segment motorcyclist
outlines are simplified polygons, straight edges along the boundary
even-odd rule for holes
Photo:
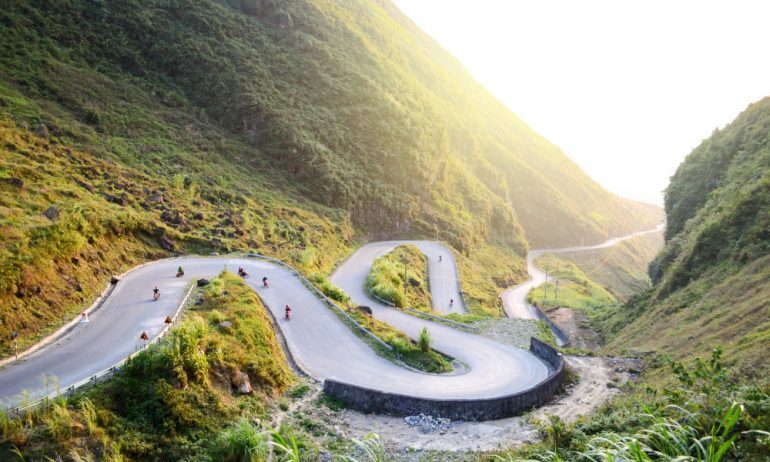
[[[285,315],[287,320],[290,320],[291,316],[292,309],[291,309],[290,305],[286,304],[285,309]]]
[[[153,290],[153,296],[154,300],[158,300],[160,297],[160,292],[158,287],[156,285]]]
[[[454,299],[450,299],[450,307],[452,307],[454,303]]]
[[[180,277],[184,275],[185,274],[183,269],[181,265],[180,267],[179,265],[177,273],[177,277]]]
[[[265,288],[269,288],[268,279],[265,275],[262,279],[263,283],[263,285]]]
[[[239,267],[238,271],[238,275],[244,278],[245,278],[249,275],[248,274],[243,268],[244,267]]]
[[[442,260],[442,255],[439,255],[439,262],[443,261]]]

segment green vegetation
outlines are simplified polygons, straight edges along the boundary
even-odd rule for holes
[[[727,353],[725,361],[749,377],[764,377],[770,368],[770,360],[766,353],[770,330],[770,311],[767,306],[770,295],[770,177],[770,97],[753,104],[730,125],[715,132],[689,155],[678,169],[666,191],[666,206],[668,221],[665,246],[650,266],[650,273],[655,285],[651,290],[635,298],[605,321],[615,333],[605,349],[611,352],[659,351],[682,359],[707,352],[715,345],[723,345]]]
[[[302,208],[287,199],[265,192],[248,191],[246,178],[226,188],[212,182],[213,170],[218,168],[222,175],[235,174],[232,167],[213,164],[200,171],[189,168],[188,186],[178,189],[171,185],[171,178],[144,168],[123,167],[85,150],[66,147],[57,140],[33,135],[10,121],[0,119],[0,284],[0,306],[13,316],[4,316],[0,328],[1,353],[6,356],[13,351],[9,333],[18,329],[22,349],[82,311],[106,285],[111,277],[145,260],[168,256],[169,250],[201,252],[258,249],[284,259],[305,271],[327,271],[347,250],[353,232],[347,222],[327,210],[325,217],[306,205]],[[326,249],[324,253],[315,252],[310,256],[311,242]],[[49,218],[42,213],[53,206],[56,212]]]
[[[431,336],[426,326],[420,332],[418,340],[418,346],[421,352],[426,353],[431,350]]]
[[[558,293],[555,282],[549,282],[534,289],[528,294],[528,302],[540,306],[545,306],[547,296],[547,305],[574,308],[592,315],[597,310],[617,302],[616,298],[602,286],[591,280],[579,267],[572,263],[549,255],[543,255],[535,261],[539,268],[547,268],[549,277],[558,279]]]
[[[542,442],[508,454],[497,455],[492,459],[498,461],[532,459],[543,461],[637,461],[678,460],[698,462],[736,461],[740,460],[767,461],[770,447],[770,383],[765,380],[762,384],[742,385],[721,363],[721,351],[716,349],[709,360],[696,359],[690,366],[677,362],[671,362],[668,369],[676,383],[657,388],[642,384],[631,385],[627,392],[617,396],[593,415],[567,425],[556,416],[539,423]]]
[[[487,246],[476,251],[470,255],[455,253],[459,273],[468,310],[472,315],[499,317],[504,315],[502,303],[500,296],[504,290],[527,279],[526,262],[510,249]]]
[[[528,302],[541,307],[546,306],[545,299],[547,295],[547,306],[571,308],[583,312],[588,318],[593,328],[605,335],[615,333],[626,320],[617,314],[626,311],[620,306],[630,298],[643,292],[652,286],[645,270],[654,257],[656,249],[660,248],[661,233],[652,233],[628,240],[608,248],[560,254],[543,254],[534,261],[538,267],[547,271],[551,282],[538,286],[528,294]],[[558,280],[558,292],[554,279]]]
[[[112,380],[98,385],[67,400],[60,398],[23,416],[2,416],[2,441],[0,445],[0,459],[14,444],[27,460],[40,460],[47,456],[66,455],[72,458],[102,457],[106,460],[175,460],[190,456],[197,460],[243,460],[243,456],[262,454],[266,448],[264,430],[253,425],[253,418],[264,418],[274,397],[286,390],[294,381],[267,314],[253,291],[234,275],[223,273],[204,289],[202,305],[194,305],[167,337],[130,360]],[[237,391],[247,378],[254,392],[242,394]],[[233,324],[227,327],[219,325],[221,317]]]
[[[325,295],[331,299],[344,304],[348,303],[350,301],[350,297],[341,289],[329,281],[325,276],[320,273],[314,273],[308,279],[317,286]]]
[[[428,262],[424,254],[415,246],[410,244],[398,246],[386,254],[375,259],[367,278],[366,287],[372,294],[400,308],[410,308],[427,312],[432,312],[431,298],[428,283]]]
[[[378,350],[380,354],[387,355],[393,354],[393,358],[399,359],[409,366],[422,371],[433,373],[440,373],[451,372],[453,368],[450,362],[441,354],[431,349],[428,341],[428,348],[422,348],[426,345],[421,344],[422,336],[415,342],[402,332],[376,319],[357,308],[349,307],[348,314],[375,335],[393,348],[392,354],[384,349]],[[373,348],[377,349],[377,344],[372,344]]]
[[[603,287],[617,299],[623,301],[651,287],[651,281],[646,268],[663,246],[662,233],[654,232],[623,241],[614,246],[608,248],[552,255],[560,260],[572,263],[594,282]],[[537,263],[540,268],[553,269],[560,264],[544,263]]]
[[[552,145],[533,132],[479,86],[461,66],[387,2],[254,2],[227,0],[184,1],[171,4],[158,0],[99,3],[86,1],[50,2],[10,2],[0,10],[0,234],[0,305],[7,315],[0,325],[0,355],[10,353],[9,332],[19,329],[22,349],[80,311],[106,283],[110,274],[170,253],[254,250],[292,261],[304,271],[326,273],[350,247],[354,233],[443,239],[469,258],[461,269],[495,259],[495,272],[470,300],[473,312],[500,313],[493,296],[500,281],[521,275],[526,233],[535,244],[572,241],[575,234],[590,242],[658,220],[656,210],[616,198],[600,188]],[[56,205],[60,218],[47,219],[40,214]],[[470,270],[469,284],[479,271]]]

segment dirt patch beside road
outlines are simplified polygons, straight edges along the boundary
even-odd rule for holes
[[[322,424],[330,433],[342,438],[353,438],[362,439],[369,431],[379,434],[389,452],[397,454],[399,460],[419,460],[422,454],[433,451],[460,453],[471,451],[489,451],[520,446],[537,440],[538,434],[531,420],[549,415],[556,415],[569,422],[582,415],[592,412],[618,391],[617,386],[632,378],[632,374],[624,371],[638,367],[632,360],[594,357],[567,357],[568,363],[578,375],[580,379],[578,383],[568,388],[567,393],[545,406],[523,416],[484,422],[448,422],[430,418],[410,419],[412,426],[404,418],[366,414],[348,410],[332,411],[326,407],[308,403],[298,408],[297,413]]]

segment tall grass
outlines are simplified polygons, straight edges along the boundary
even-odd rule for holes
[[[212,455],[219,460],[223,460],[236,462],[255,462],[264,460],[267,454],[269,449],[267,437],[260,427],[254,424],[248,418],[242,418],[222,431],[216,438]]]
[[[427,328],[428,327],[424,327],[420,332],[418,339],[418,346],[421,352],[428,353],[431,349],[431,337],[430,333]]]
[[[343,462],[386,462],[390,460],[387,454],[380,436],[374,433],[368,433],[363,440],[352,439],[354,444],[363,455],[363,460],[349,455],[343,455],[339,457],[339,460]]]

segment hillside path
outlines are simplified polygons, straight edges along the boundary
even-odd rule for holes
[[[633,233],[620,237],[610,239],[600,244],[589,246],[582,246],[531,250],[527,257],[527,270],[530,277],[529,281],[505,290],[501,296],[505,312],[509,317],[527,319],[540,319],[535,308],[528,303],[527,296],[532,289],[546,282],[546,274],[534,265],[535,259],[541,255],[546,254],[568,253],[608,248],[630,239],[663,230],[664,225],[662,224],[653,229]]]
[[[377,317],[416,338],[421,327],[429,328],[436,349],[454,357],[466,366],[462,374],[436,375],[417,372],[397,365],[379,356],[340,321],[338,316],[286,269],[276,264],[251,258],[221,257],[185,257],[154,262],[128,272],[100,308],[92,314],[89,323],[78,325],[57,341],[31,354],[18,363],[0,370],[0,396],[5,407],[19,405],[19,393],[26,391],[30,400],[45,396],[54,389],[43,386],[42,376],[53,377],[63,389],[108,368],[142,347],[139,337],[144,330],[152,340],[163,330],[165,317],[173,314],[192,281],[201,278],[211,278],[226,268],[233,272],[243,266],[251,276],[246,281],[258,294],[279,322],[290,352],[301,369],[319,381],[330,379],[388,392],[437,399],[466,399],[498,397],[525,390],[544,380],[549,374],[549,366],[529,352],[408,315],[369,300],[362,291],[366,273],[372,259],[396,242],[364,247],[352,255],[335,273],[332,280],[349,292],[353,299],[371,306]],[[451,253],[445,248],[442,261],[430,278],[436,304],[455,295],[454,261]],[[293,308],[292,321],[283,320],[283,308],[288,302]],[[441,246],[432,243],[418,242],[423,251],[434,252]],[[158,302],[152,300],[152,287],[159,286],[162,296]],[[175,278],[176,268],[181,265],[187,274],[181,278]],[[269,277],[270,288],[261,287],[262,276]]]

